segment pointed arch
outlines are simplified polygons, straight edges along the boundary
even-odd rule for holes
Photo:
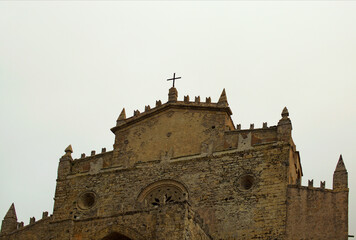
[[[95,234],[92,239],[95,240],[142,240],[147,239],[144,237],[134,229],[130,227],[115,223],[114,224],[103,228]]]
[[[132,240],[132,239],[126,236],[116,232],[113,232],[109,234],[100,240]]]
[[[174,202],[188,200],[188,191],[186,187],[181,183],[177,181],[169,179],[161,180],[152,183],[143,188],[139,194],[137,198],[137,202],[142,203],[148,204],[154,206],[158,206],[162,204],[170,202]]]

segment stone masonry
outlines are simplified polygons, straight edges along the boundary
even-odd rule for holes
[[[233,239],[298,240],[315,239],[348,240],[348,176],[342,157],[338,161],[333,180],[333,189],[325,189],[325,182],[321,182],[320,187],[315,187],[310,180],[308,186],[301,186],[302,170],[299,153],[292,139],[292,125],[287,108],[283,109],[281,119],[276,126],[268,126],[264,122],[261,128],[256,128],[252,123],[249,129],[241,129],[240,125],[234,125],[224,89],[217,103],[212,103],[210,97],[203,102],[197,96],[192,102],[187,95],[183,101],[178,101],[178,90],[173,87],[169,91],[167,104],[157,100],[155,107],[146,106],[144,112],[135,111],[132,117],[127,118],[124,108],[116,121],[116,125],[111,130],[115,136],[113,151],[92,152],[89,157],[82,154],[80,159],[72,159],[73,148],[68,146],[59,161],[58,172],[53,214],[49,215],[45,211],[41,220],[31,219],[28,225],[18,222],[14,204],[12,204],[2,223],[0,240],[126,240],[155,239],[190,240]]]

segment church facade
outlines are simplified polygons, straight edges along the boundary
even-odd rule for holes
[[[118,117],[116,125],[111,130],[115,136],[113,151],[103,150],[99,153],[92,151],[90,156],[81,155],[79,159],[72,159],[72,147],[68,146],[59,162],[53,214],[49,215],[45,211],[41,220],[31,219],[28,225],[17,221],[15,206],[11,206],[2,223],[0,240],[139,240],[148,239],[167,240],[253,239],[280,240],[284,239],[299,240],[311,239],[348,240],[348,175],[341,155],[334,172],[332,189],[325,189],[325,182],[321,182],[319,186],[314,186],[313,181],[309,181],[308,186],[301,186],[302,170],[300,157],[292,138],[292,126],[287,108],[283,109],[281,118],[277,125],[269,126],[265,122],[260,129],[251,124],[250,129],[241,129],[240,125],[234,125],[231,117],[232,113],[224,89],[217,103],[212,102],[210,97],[203,101],[197,96],[192,102],[187,95],[183,101],[178,101],[178,91],[173,86],[169,91],[168,102],[156,101],[156,107],[146,106],[144,112],[135,111],[132,117],[126,118],[125,108]]]

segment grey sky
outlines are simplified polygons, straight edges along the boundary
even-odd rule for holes
[[[114,138],[109,129],[114,126],[117,117],[124,106],[129,117],[135,109],[143,110],[145,105],[153,105],[159,98],[165,103],[171,82],[165,82],[175,72],[183,78],[175,83],[181,100],[184,95],[207,97],[211,95],[213,101],[217,101],[222,89],[226,89],[235,124],[241,123],[243,128],[248,128],[251,122],[260,128],[263,122],[276,126],[284,106],[288,107],[293,125],[293,137],[301,156],[304,174],[303,185],[310,179],[314,178],[314,185],[319,186],[320,180],[326,180],[326,187],[331,189],[332,175],[341,152],[349,173],[350,200],[350,234],[356,234],[356,154],[355,147],[356,121],[355,98],[356,86],[356,1],[285,1],[222,2],[218,1],[135,2],[97,1],[0,1],[0,184],[0,219],[4,216],[10,205],[14,201],[19,220],[28,224],[30,217],[40,218],[42,211],[52,211],[58,161],[67,145],[72,144],[75,158],[80,157],[80,153],[90,154],[90,150],[112,149]]]

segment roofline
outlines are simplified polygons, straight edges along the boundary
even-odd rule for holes
[[[179,101],[175,102],[169,102],[145,112],[141,113],[137,116],[133,116],[127,119],[123,120],[123,124],[111,128],[111,131],[114,133],[118,130],[125,128],[134,124],[150,117],[171,108],[174,109],[185,109],[204,110],[213,111],[226,112],[230,117],[232,114],[232,112],[229,106],[220,106],[219,107],[217,103],[193,103],[195,102],[186,103],[183,101]]]

